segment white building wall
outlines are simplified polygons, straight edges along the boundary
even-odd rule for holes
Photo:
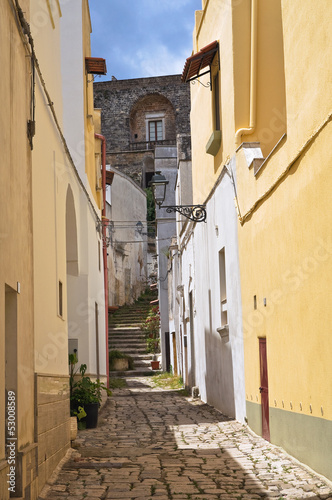
[[[113,183],[108,189],[107,199],[112,203],[107,203],[107,216],[112,222],[112,232],[110,245],[108,249],[109,277],[109,305],[119,306],[130,303],[137,299],[146,288],[148,283],[147,268],[147,251],[148,243],[146,213],[146,193],[130,178],[118,170],[110,168],[114,173]],[[136,226],[137,222],[142,222],[142,234],[139,234]]]
[[[156,146],[155,151],[155,163],[154,167],[156,172],[159,171],[165,176],[169,183],[166,189],[166,194],[164,202],[161,208],[156,207],[157,235],[156,241],[158,269],[158,289],[160,317],[161,353],[161,363],[163,371],[167,369],[166,354],[166,335],[170,333],[168,310],[168,283],[169,249],[172,237],[176,234],[176,217],[174,213],[167,213],[164,206],[175,206],[175,187],[177,171],[177,148],[172,146],[166,147],[160,146]]]
[[[88,367],[87,372],[92,375],[106,376],[106,355],[105,308],[103,260],[102,252],[103,244],[100,233],[96,229],[96,213],[101,220],[101,212],[98,208],[91,191],[86,173],[85,147],[88,136],[85,132],[84,107],[84,91],[83,26],[82,0],[75,2],[66,2],[61,6],[63,15],[61,19],[61,68],[63,95],[63,131],[72,157],[82,182],[85,187],[90,199],[90,205],[73,171],[69,182],[73,192],[76,216],[78,248],[78,276],[67,275],[68,336],[72,340],[78,340],[78,356],[79,364],[86,363]],[[64,182],[65,178],[63,173],[60,180]],[[90,140],[94,140],[93,135],[90,134]],[[96,365],[99,357],[99,366]]]
[[[78,123],[84,124],[84,92],[83,87],[84,81],[83,77],[84,73],[83,62],[83,40],[82,21],[82,0],[62,2],[61,7],[62,13],[61,24],[61,69],[63,89],[63,118],[64,134],[67,140],[71,155],[77,167],[84,184],[87,185],[87,180],[85,174],[85,147],[84,126],[78,126]],[[73,22],[74,19],[78,21]]]
[[[237,220],[234,202],[234,188],[225,168],[220,181],[206,206],[207,214],[207,223],[197,223],[186,245],[182,250],[182,278],[184,307],[182,307],[182,329],[188,334],[188,377],[189,381],[193,370],[191,363],[191,343],[189,337],[190,328],[189,317],[189,293],[192,292],[193,300],[195,363],[195,384],[199,387],[202,400],[216,407],[224,413],[241,421],[245,419],[244,366],[241,309],[241,295],[237,238]],[[225,247],[226,267],[227,304],[229,330],[229,334],[222,338],[217,329],[221,327],[219,251]],[[181,239],[182,243],[194,226],[189,225]],[[232,168],[232,161],[228,168]]]

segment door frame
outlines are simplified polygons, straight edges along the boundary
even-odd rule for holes
[[[268,441],[270,441],[269,409],[268,381],[267,351],[266,338],[259,338],[259,349],[260,371],[260,385],[259,390],[261,394],[261,401],[262,423],[262,437]]]

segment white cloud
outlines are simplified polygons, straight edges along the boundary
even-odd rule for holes
[[[160,45],[154,48],[153,52],[140,50],[137,54],[138,61],[141,73],[145,74],[147,76],[177,74],[182,73],[185,60],[187,56],[180,52],[174,56],[165,45]]]
[[[147,9],[153,13],[157,13],[173,11],[177,11],[190,4],[193,0],[160,0],[162,1],[154,0],[143,0],[142,5],[143,3],[143,9]]]
[[[153,51],[142,49],[138,50],[135,54],[127,54],[123,56],[123,60],[130,69],[130,72],[138,78],[141,77],[160,76],[165,75],[180,74],[182,73],[185,61],[189,54],[183,51],[178,51],[175,57],[164,44],[158,46],[155,46]]]

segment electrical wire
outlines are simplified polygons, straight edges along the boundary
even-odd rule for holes
[[[47,102],[53,116],[53,119],[57,129],[66,154],[70,164],[81,187],[96,218],[96,222],[100,223],[101,221],[92,201],[81,179],[73,159],[59,123],[54,107],[54,104],[50,96],[45,83],[34,47],[34,40],[32,36],[29,23],[26,20],[23,12],[18,0],[15,0],[15,6],[12,1],[12,4],[18,18],[20,34],[22,40],[28,52],[34,63],[34,67],[36,68]],[[25,36],[27,36],[29,41],[27,42]]]
[[[117,240],[113,243],[118,244],[136,243],[149,243],[149,240],[141,240],[125,241],[121,241]],[[168,238],[164,238],[158,239],[158,243],[160,241],[163,241],[170,240],[169,236]]]

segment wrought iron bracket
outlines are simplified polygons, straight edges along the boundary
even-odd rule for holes
[[[201,85],[206,88],[208,88],[212,89],[211,77],[211,73],[209,71],[210,75],[210,81],[206,83],[208,84],[204,84],[199,80],[192,80],[189,82],[193,85],[194,85],[198,82]]]
[[[165,208],[167,213],[177,212],[189,219],[195,222],[206,222],[206,209],[204,205],[177,205],[175,206],[161,206],[161,208]]]
[[[209,68],[208,70],[201,73],[199,68],[197,75],[194,76],[186,81],[191,83],[193,85],[197,82],[201,84],[203,87],[208,88],[212,91],[212,66],[218,66],[219,72],[220,70],[220,60],[219,43],[216,54],[218,56],[216,61],[213,59],[211,63],[209,64]],[[206,83],[208,84],[204,84],[198,79],[202,76],[207,74],[209,74],[209,82]],[[206,54],[208,54],[214,51],[211,51]]]

